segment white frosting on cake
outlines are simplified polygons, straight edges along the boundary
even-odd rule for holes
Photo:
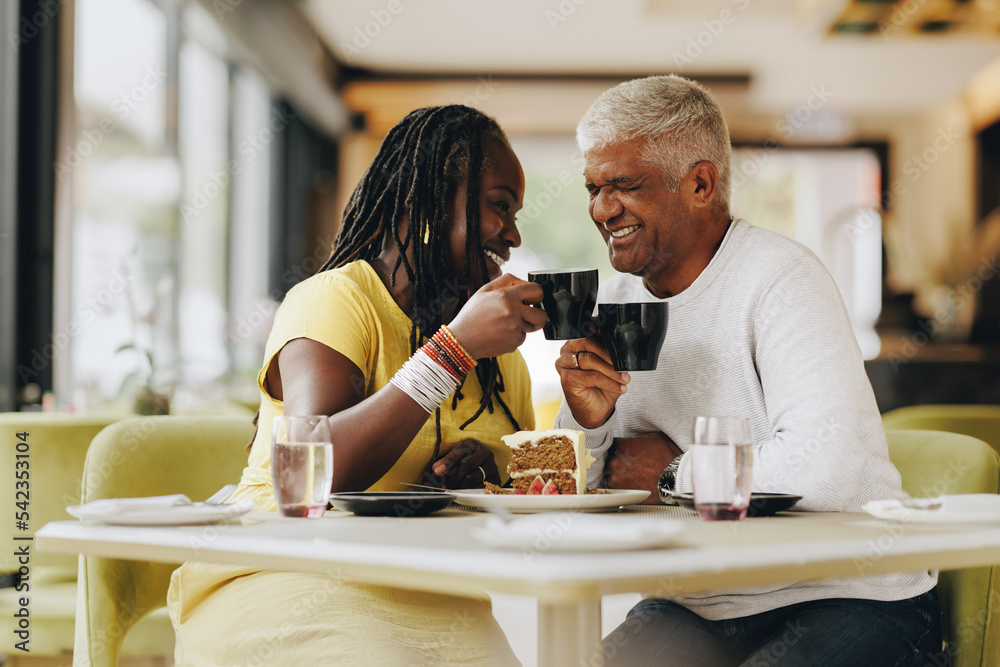
[[[585,448],[585,432],[568,429],[550,429],[548,430],[522,431],[510,435],[500,436],[503,443],[512,449],[520,449],[522,445],[529,444],[547,437],[555,437],[564,436],[571,442],[574,448],[577,465],[577,469],[571,473],[577,484],[577,494],[586,494],[587,470],[595,460]],[[512,478],[533,477],[542,474],[549,474],[568,471],[534,469],[520,472],[511,473]]]

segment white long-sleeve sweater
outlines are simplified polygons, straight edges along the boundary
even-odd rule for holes
[[[602,477],[604,459],[613,438],[657,431],[666,434],[685,452],[691,444],[694,417],[699,415],[748,416],[754,441],[753,490],[802,494],[796,510],[857,511],[869,500],[891,498],[900,487],[900,476],[889,460],[880,416],[844,304],[831,276],[812,252],[798,243],[740,220],[733,223],[711,263],[685,291],[664,300],[669,304],[667,333],[655,371],[631,373],[631,381],[608,422],[596,429],[583,429],[563,404],[556,422],[559,427],[585,430],[587,447],[598,460],[589,470],[589,485],[596,486]],[[924,593],[936,584],[936,572],[916,572],[785,584],[672,598],[709,620],[740,617],[808,600],[837,597],[898,600]],[[638,277],[621,273],[600,287],[599,302],[657,301]],[[689,457],[681,458],[677,486],[679,491],[691,491]]]

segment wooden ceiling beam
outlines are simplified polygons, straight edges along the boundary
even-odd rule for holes
[[[559,134],[574,133],[577,123],[596,98],[611,86],[629,78],[567,78],[557,82],[547,78],[523,77],[501,77],[485,75],[477,77],[414,79],[357,81],[346,84],[342,91],[343,102],[350,111],[363,117],[365,130],[376,135],[383,135],[410,111],[421,107],[451,104],[463,104],[477,108],[494,117],[509,134]],[[719,99],[745,94],[746,86],[742,78],[729,84],[720,83],[710,87]]]

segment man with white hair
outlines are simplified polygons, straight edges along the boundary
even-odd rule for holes
[[[730,143],[727,126],[716,102],[703,86],[678,76],[657,76],[623,83],[602,94],[578,125],[577,139],[584,156],[591,217],[603,237],[618,275],[601,287],[600,302],[667,301],[671,320],[656,371],[617,374],[599,337],[568,341],[557,362],[565,398],[556,425],[586,431],[586,443],[598,462],[591,467],[589,485],[651,490],[655,500],[658,486],[685,492],[691,489],[688,449],[697,415],[749,417],[753,440],[753,490],[801,494],[799,510],[858,511],[869,500],[892,498],[900,489],[900,476],[889,460],[880,417],[844,305],[833,281],[818,259],[801,244],[729,216]],[[940,612],[935,594],[936,572],[867,575],[860,566],[857,578],[799,582],[791,571],[788,583],[643,600],[630,612],[628,620],[604,640],[608,664],[639,665],[923,665],[941,654]]]

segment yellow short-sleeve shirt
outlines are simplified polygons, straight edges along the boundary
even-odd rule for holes
[[[269,365],[286,343],[297,338],[309,338],[336,350],[354,363],[362,372],[364,380],[354,379],[356,386],[367,398],[385,386],[411,355],[409,340],[412,323],[393,300],[376,273],[366,261],[359,260],[340,268],[317,274],[292,288],[279,308],[265,350],[264,363],[258,375],[261,403],[258,429],[237,497],[252,497],[261,509],[275,509],[270,476],[270,437],[273,418],[282,413],[283,405],[266,391],[264,379]],[[439,456],[443,456],[459,441],[469,437],[483,442],[492,452],[503,478],[509,459],[509,451],[499,438],[516,430],[494,398],[493,412],[486,410],[462,431],[459,427],[478,410],[483,391],[474,372],[469,374],[462,389],[463,397],[453,411],[451,399],[442,404],[441,416],[442,439]],[[434,416],[430,414],[428,420],[390,470],[368,490],[375,491],[403,490],[402,482],[420,483],[422,474],[434,454],[436,432]],[[523,431],[533,429],[535,422],[530,395],[530,381],[526,365],[518,351],[498,358],[504,382],[503,399]],[[333,433],[335,451],[337,434]]]

